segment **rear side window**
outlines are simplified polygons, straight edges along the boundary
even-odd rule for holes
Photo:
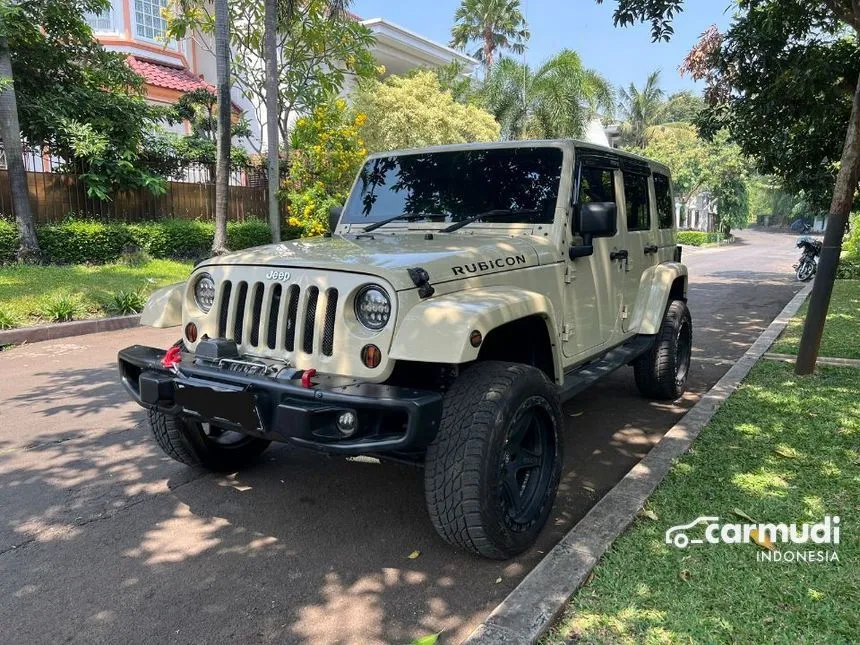
[[[580,204],[595,202],[615,202],[614,172],[610,169],[584,166],[582,166],[580,176],[580,184],[578,200]]]
[[[670,188],[670,179],[664,175],[655,173],[653,176],[655,189],[655,194],[659,228],[663,229],[672,228],[674,217],[674,206]]]
[[[627,231],[638,231],[650,229],[650,212],[648,182],[648,176],[624,172],[624,186],[627,216]]]

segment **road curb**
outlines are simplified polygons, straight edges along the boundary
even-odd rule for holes
[[[0,346],[14,344],[38,342],[88,334],[126,329],[138,326],[140,321],[140,315],[130,315],[99,319],[76,321],[29,327],[0,331]]]
[[[633,521],[651,494],[671,468],[675,459],[685,453],[721,405],[733,392],[779,336],[810,293],[813,285],[807,285],[792,299],[746,352],[706,394],[679,421],[647,455],[586,514],[464,642],[470,645],[493,645],[505,643],[534,643],[549,629],[612,543]]]

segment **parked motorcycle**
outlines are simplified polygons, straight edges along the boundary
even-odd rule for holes
[[[823,244],[819,241],[807,236],[799,237],[796,243],[797,248],[802,249],[802,254],[797,264],[793,265],[796,271],[797,280],[805,282],[811,280],[814,276],[817,270],[818,259],[820,255]]]

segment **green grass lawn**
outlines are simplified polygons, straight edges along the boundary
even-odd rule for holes
[[[193,267],[190,263],[167,260],[151,260],[139,266],[129,266],[122,264],[91,266],[76,265],[66,266],[0,266],[0,318],[12,319],[16,326],[50,322],[42,312],[46,303],[69,295],[78,306],[74,319],[108,316],[112,297],[120,291],[130,292],[140,290],[147,293],[160,286],[185,280]]]
[[[632,527],[617,540],[598,565],[590,582],[574,598],[565,614],[544,642],[671,642],[779,642],[844,643],[860,641],[860,379],[859,369],[820,367],[813,377],[795,377],[790,364],[761,362],[701,434],[690,453],[680,458]],[[666,529],[706,515],[718,515],[723,522],[744,522],[735,509],[759,522],[820,522],[825,514],[841,517],[841,544],[835,547],[840,562],[818,563],[757,562],[756,553],[765,551],[755,544],[700,544],[681,550],[663,543]],[[779,544],[780,551],[823,548]]]
[[[847,358],[860,359],[860,280],[836,280],[819,355],[823,357]],[[798,350],[808,303],[806,303],[797,315],[792,320],[777,342],[773,346],[771,351],[777,353],[796,354]]]

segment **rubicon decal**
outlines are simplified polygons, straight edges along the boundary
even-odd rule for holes
[[[452,266],[453,275],[464,276],[470,274],[475,274],[488,272],[494,269],[501,269],[528,263],[524,255],[510,256],[456,266]]]

